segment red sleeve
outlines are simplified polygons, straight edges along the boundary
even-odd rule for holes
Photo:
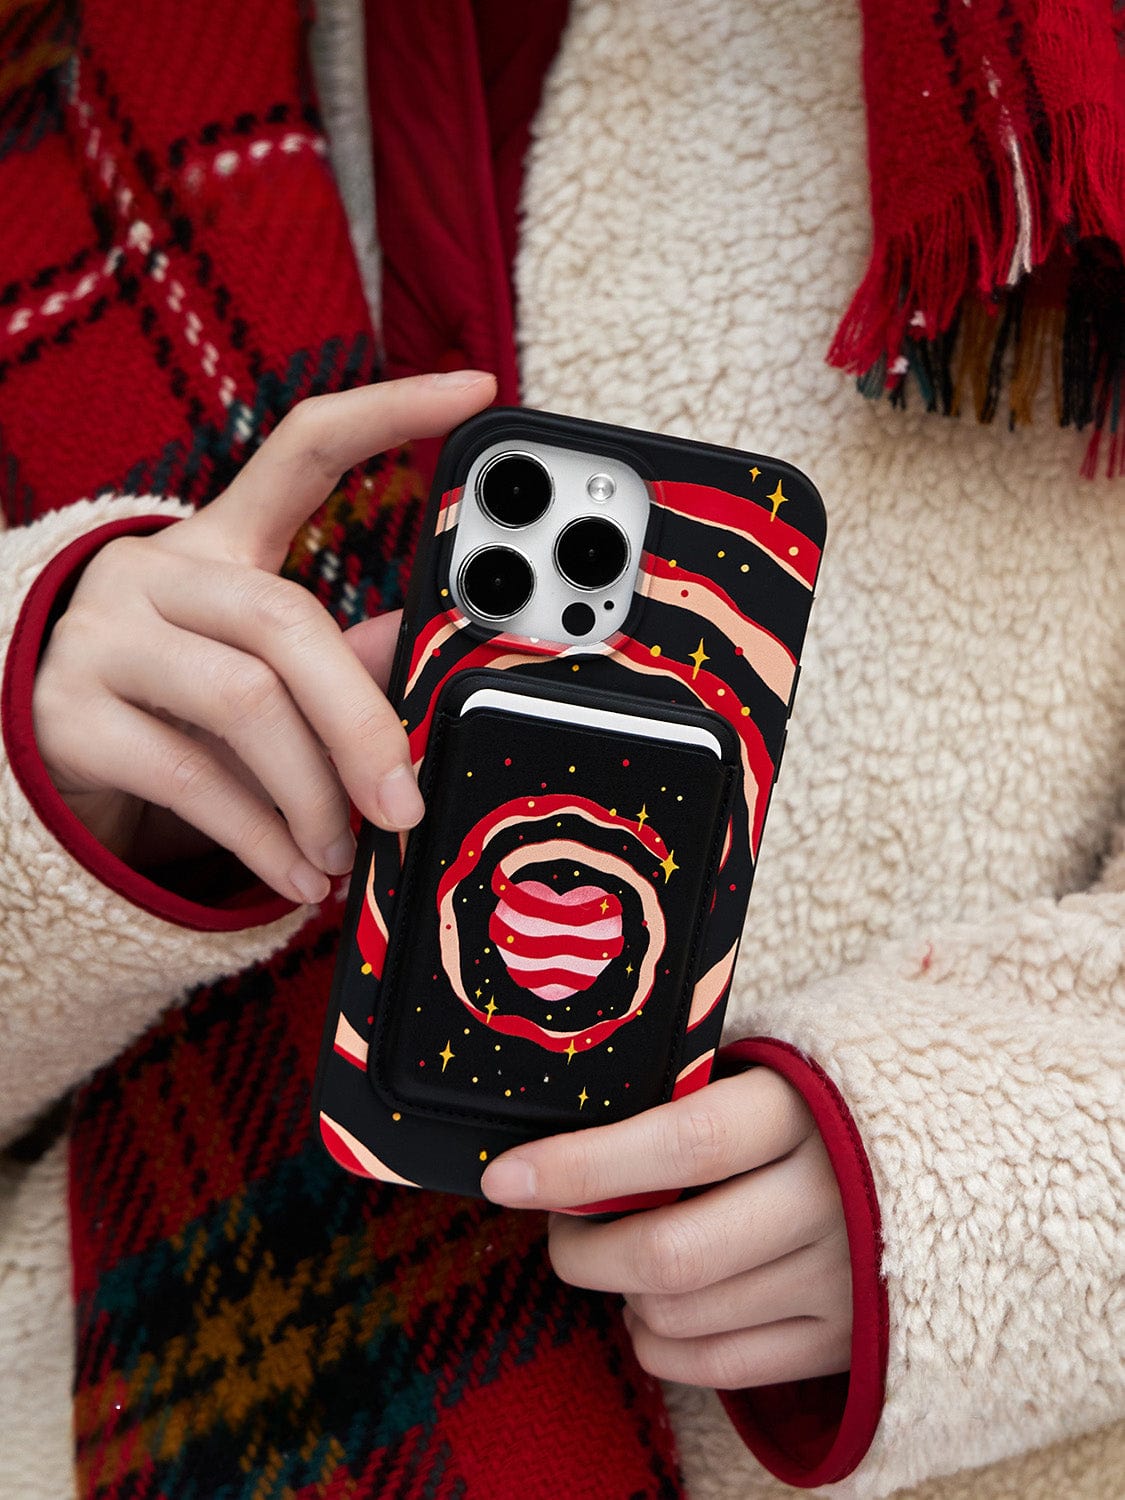
[[[51,781],[40,756],[34,734],[32,706],[34,679],[41,654],[54,621],[65,607],[86,562],[102,546],[119,535],[155,533],[174,519],[156,515],[123,519],[103,525],[78,538],[53,558],[34,582],[23,603],[7,653],[0,697],[0,721],[5,751],[11,770],[38,817],[66,850],[98,880],[140,908],[173,924],[204,931],[234,931],[269,923],[294,910],[295,905],[272,891],[229,855],[185,863],[161,872],[161,880],[140,874],[102,846],[65,803]]]
[[[783,1076],[802,1094],[821,1133],[839,1185],[849,1242],[853,1300],[853,1323],[850,1370],[842,1374],[718,1394],[738,1432],[757,1459],[776,1477],[793,1486],[811,1488],[840,1481],[859,1465],[874,1437],[883,1406],[888,1342],[888,1300],[881,1274],[881,1221],[872,1173],[855,1123],[837,1087],[817,1064],[788,1043],[768,1038],[752,1038],[723,1047],[717,1060],[716,1077],[737,1072],[749,1065],[765,1065]]]

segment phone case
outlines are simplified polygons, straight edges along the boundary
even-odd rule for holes
[[[316,1127],[329,1153],[348,1171],[380,1180],[477,1194],[486,1162],[523,1139],[615,1120],[701,1087],[710,1075],[772,787],[780,764],[826,527],[821,497],[803,474],[776,459],[539,412],[492,409],[460,427],[443,448],[414,572],[391,686],[420,772],[428,813],[408,839],[362,825],[315,1089]],[[524,440],[604,454],[632,464],[648,486],[651,505],[632,611],[604,642],[564,649],[483,629],[453,603],[448,576],[464,480],[476,456],[493,443]],[[589,1205],[605,1213],[635,1204]]]

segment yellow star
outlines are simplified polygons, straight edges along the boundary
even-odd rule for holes
[[[485,1009],[488,1015],[488,1024],[490,1024],[494,1013],[497,1008],[493,997],[490,997],[489,1001]]]
[[[438,1054],[443,1060],[443,1066],[442,1070],[443,1074],[449,1062],[455,1055],[452,1051],[450,1043],[448,1039],[444,1050]]]
[[[670,878],[671,873],[680,867],[674,862],[673,851],[669,851],[669,855],[661,862],[661,867],[664,871],[666,884]]]
[[[759,476],[760,472],[759,467],[755,466],[748,470],[754,483]]]
[[[703,640],[701,637],[695,652],[691,653],[688,659],[694,661],[694,667],[691,679],[695,680],[703,663],[711,658],[705,653]]]
[[[638,824],[638,831],[643,825],[648,818],[647,809],[647,804],[643,804],[641,810],[636,816],[636,820]]]
[[[574,1045],[572,1038],[565,1050],[565,1054],[568,1058],[568,1066],[577,1050]]]
[[[478,987],[475,991],[475,998],[481,998],[482,990]]]
[[[631,975],[633,971],[633,967],[630,962],[626,967],[626,973]]]
[[[776,490],[768,497],[772,504],[771,522],[776,519],[778,510],[783,503],[786,503],[789,497],[784,496],[779,478]]]
[[[578,1097],[580,1106],[581,1109],[587,1101],[588,1095],[584,1087]]]
[[[603,900],[599,908],[602,914],[606,913],[608,909],[608,900]]]

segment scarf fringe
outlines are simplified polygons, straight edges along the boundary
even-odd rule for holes
[[[857,376],[862,393],[903,405],[912,378],[929,410],[955,416],[968,405],[982,423],[994,421],[1006,389],[1009,426],[1029,424],[1044,377],[1052,379],[1058,424],[1092,430],[1081,473],[1125,474],[1125,441],[1121,410],[1125,379],[1125,183],[1125,131],[1113,110],[1085,106],[1055,120],[1047,132],[1010,134],[989,179],[904,233],[876,243],[864,278],[829,348],[828,362]],[[1021,252],[1031,270],[1018,271]]]

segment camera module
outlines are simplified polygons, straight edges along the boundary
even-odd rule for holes
[[[584,517],[569,523],[560,533],[555,544],[555,561],[560,573],[574,587],[588,591],[609,587],[622,574],[627,564],[629,552],[627,540],[622,532],[613,522],[597,517]]]
[[[503,546],[489,546],[479,550],[467,559],[460,572],[460,591],[465,604],[475,613],[487,619],[502,620],[519,612],[528,603],[534,588],[534,575],[530,563],[522,554]]]
[[[548,510],[552,497],[552,479],[544,465],[528,454],[511,453],[501,455],[488,464],[480,476],[477,487],[479,503],[486,514],[500,525],[512,528],[525,527],[538,520]]]

